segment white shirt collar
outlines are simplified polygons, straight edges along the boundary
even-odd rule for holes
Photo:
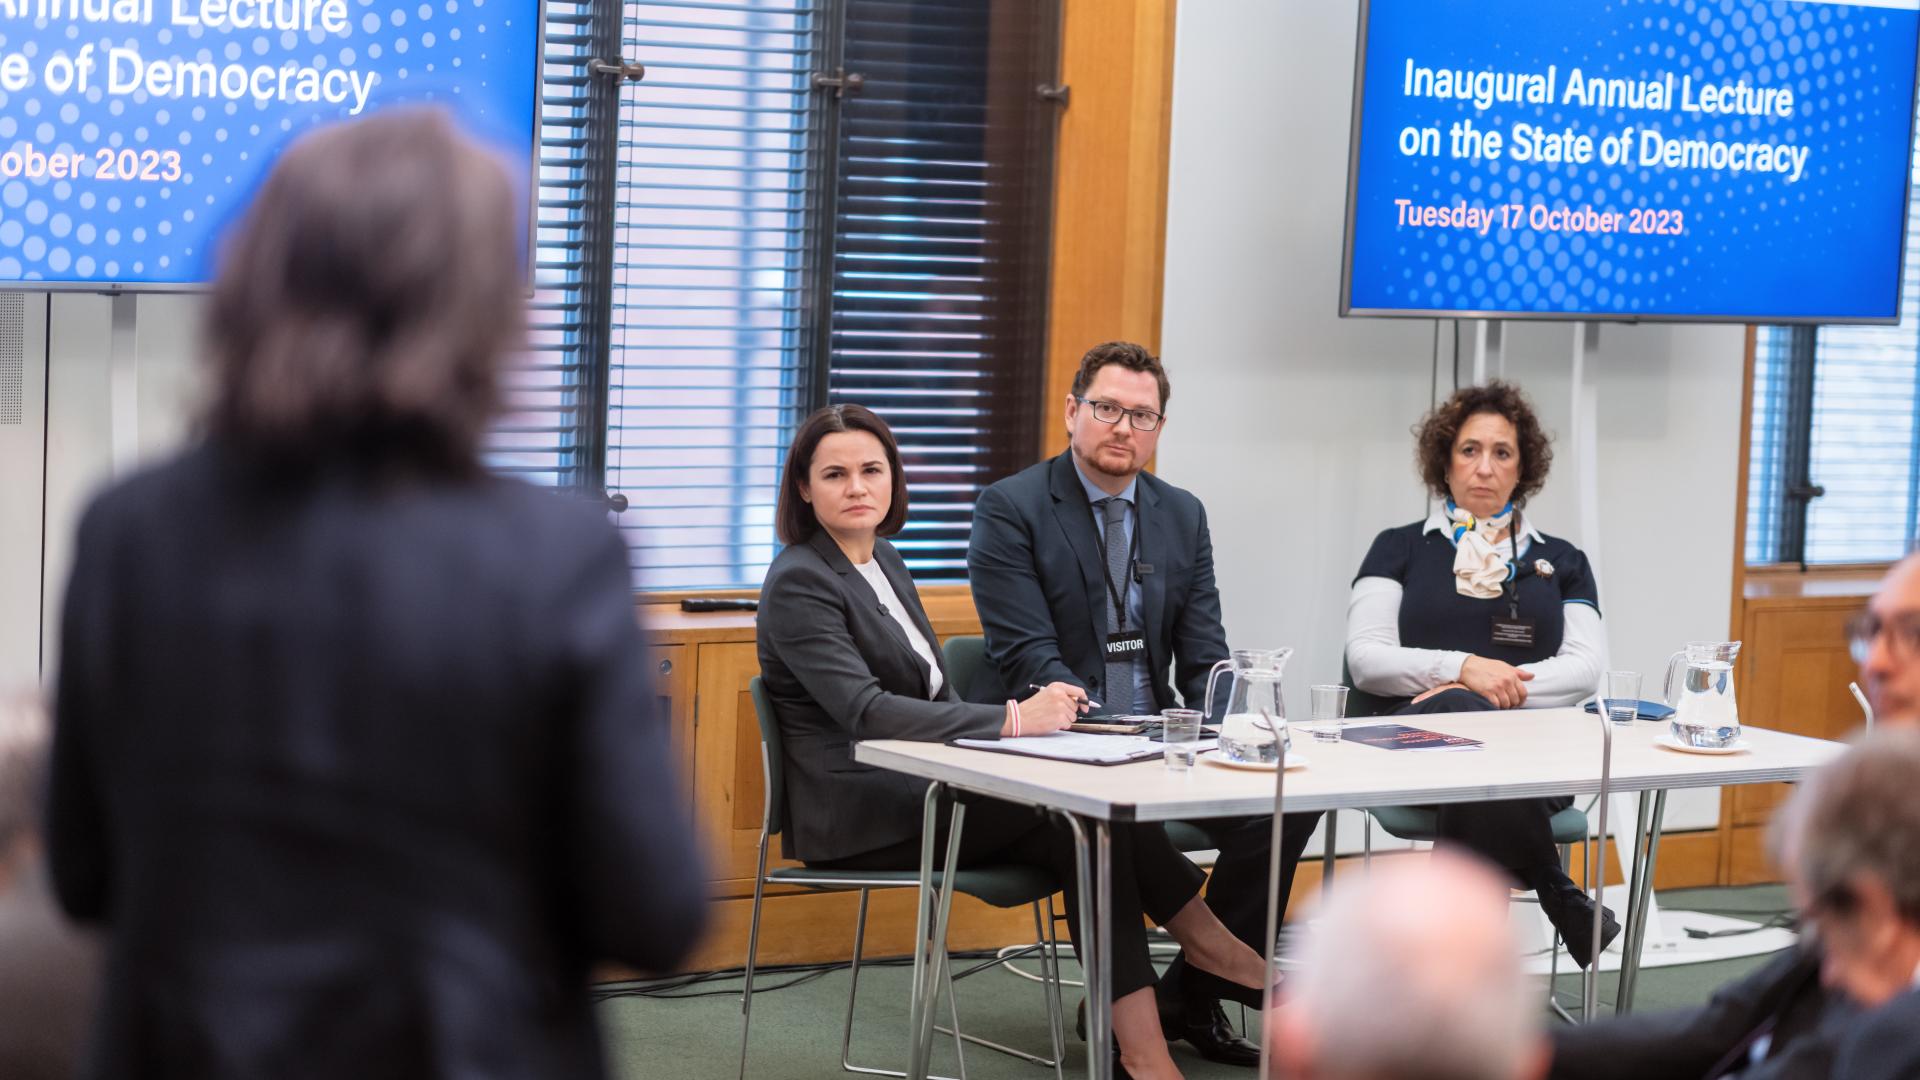
[[[1448,516],[1444,503],[1437,503],[1425,522],[1422,531],[1422,535],[1429,532],[1438,532],[1445,537],[1451,538],[1453,523]],[[1521,513],[1521,532],[1530,542],[1542,542],[1543,538],[1530,516]]]

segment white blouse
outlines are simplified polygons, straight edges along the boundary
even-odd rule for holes
[[[906,605],[902,603],[876,559],[870,559],[865,563],[856,565],[857,570],[873,591],[882,607],[903,630],[912,648],[929,667],[929,700],[939,698],[943,683],[942,674],[929,642],[908,615]]]

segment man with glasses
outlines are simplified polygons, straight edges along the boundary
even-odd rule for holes
[[[1115,716],[1154,713],[1180,703],[1200,708],[1210,667],[1228,656],[1205,509],[1195,496],[1144,471],[1164,427],[1169,384],[1158,358],[1138,344],[1111,341],[1086,352],[1063,407],[1069,450],[991,486],[977,500],[968,560],[973,598],[985,631],[988,656],[1003,685],[975,700],[1002,700],[1032,686],[1064,681],[1083,687],[1099,712]],[[1263,955],[1272,822],[1263,817],[1200,823],[1219,851],[1205,899],[1227,928]],[[1258,1007],[1259,997],[1177,959],[1158,986],[1163,1024],[1170,1039],[1185,1038],[1210,1060],[1253,1067],[1258,1061],[1258,1047],[1235,1034],[1218,1002],[1222,996]],[[1319,814],[1301,814],[1285,819],[1282,900]]]
[[[1877,723],[1920,724],[1920,555],[1909,555],[1889,571],[1864,612],[1851,623],[1849,636],[1854,660],[1860,665],[1860,679]]]

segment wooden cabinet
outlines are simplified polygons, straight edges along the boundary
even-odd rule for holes
[[[1846,640],[1846,624],[1865,604],[1878,582],[1878,571],[1842,577],[1824,575],[1756,576],[1747,582],[1741,619],[1742,648],[1736,673],[1740,715],[1744,724],[1828,739],[1844,739],[1862,726],[1862,714],[1847,685],[1858,677]],[[1765,851],[1765,833],[1773,814],[1791,790],[1788,784],[1737,785],[1724,796],[1723,823],[1729,834],[1722,880],[1729,884],[1748,884],[1779,879]]]
[[[648,649],[648,663],[652,666],[661,714],[670,718],[670,750],[679,776],[691,775],[694,758],[694,699],[692,693],[690,647],[677,645],[654,645]]]

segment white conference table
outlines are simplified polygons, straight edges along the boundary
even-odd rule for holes
[[[1407,724],[1483,741],[1483,748],[1465,751],[1391,751],[1353,742],[1314,742],[1296,724],[1293,747],[1308,763],[1283,775],[1199,763],[1189,771],[1171,771],[1159,759],[1114,766],[1096,766],[906,740],[874,740],[856,744],[856,761],[931,780],[925,806],[919,937],[910,1018],[910,1077],[925,1077],[931,1052],[938,945],[944,942],[951,897],[943,890],[930,908],[938,795],[944,786],[1046,809],[1061,815],[1075,836],[1078,857],[1080,923],[1093,939],[1078,948],[1087,984],[1089,1076],[1110,1080],[1110,906],[1091,902],[1111,892],[1110,828],[1114,823],[1273,815],[1278,849],[1277,792],[1289,812],[1631,792],[1641,794],[1621,979],[1622,994],[1629,994],[1638,960],[1645,898],[1650,893],[1667,790],[1794,780],[1841,754],[1839,743],[1747,727],[1748,752],[1724,755],[1683,753],[1655,743],[1668,725],[1648,722],[1611,726],[1611,766],[1602,769],[1609,724],[1578,708],[1562,708],[1400,717]],[[964,804],[953,805],[953,832],[963,828]],[[950,845],[948,875],[958,844]]]

